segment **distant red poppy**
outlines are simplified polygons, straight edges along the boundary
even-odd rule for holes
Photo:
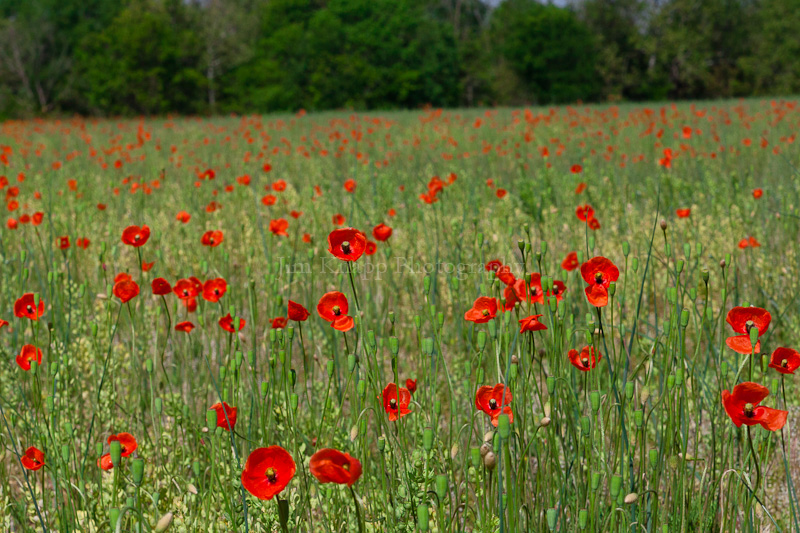
[[[565,258],[562,262],[561,266],[563,270],[572,271],[579,267],[579,262],[577,257],[577,253],[573,251],[574,252],[569,252]]]
[[[293,210],[290,212],[290,216],[295,219],[298,219],[303,213],[299,211]]]
[[[275,220],[271,220],[270,224],[269,229],[274,235],[279,236],[288,236],[287,230],[289,225],[287,220],[282,218]]]
[[[115,276],[114,281],[115,284],[124,281],[131,280],[132,278],[128,273],[124,272],[120,272]]]
[[[312,455],[309,464],[309,469],[312,475],[322,484],[330,483],[345,484],[350,487],[358,480],[362,472],[362,466],[360,462],[346,453],[341,452],[334,449],[326,448],[318,451]]]
[[[590,304],[596,307],[603,307],[607,305],[608,301],[608,288],[611,282],[616,282],[619,276],[619,271],[615,265],[605,257],[597,256],[582,264],[581,267],[581,274],[584,280],[589,285],[584,289]]]
[[[744,382],[735,386],[732,394],[727,390],[722,391],[722,401],[727,414],[738,428],[744,425],[750,426],[758,424],[770,431],[775,431],[783,429],[789,412],[757,405],[769,395],[769,390],[762,385],[752,382]]]
[[[214,279],[208,280],[203,284],[202,297],[207,301],[214,303],[218,302],[223,297],[227,290],[227,283],[225,279],[221,278]]]
[[[266,194],[261,200],[262,204],[266,206],[270,206],[274,205],[277,201],[277,197],[271,194]]]
[[[288,319],[299,322],[306,321],[309,316],[309,312],[304,306],[293,301],[289,299],[288,304]]]
[[[594,231],[600,229],[601,226],[599,220],[593,217],[587,221],[588,228]]]
[[[191,216],[188,212],[184,211],[181,211],[176,215],[176,219],[184,224],[188,223],[191,218]]]
[[[138,295],[140,291],[138,284],[134,281],[130,279],[124,280],[115,283],[113,289],[113,294],[120,299],[122,303],[126,303]]]
[[[172,292],[172,287],[166,279],[160,277],[154,279],[151,283],[151,287],[153,295],[164,295],[168,294]]]
[[[286,188],[287,184],[286,183],[283,179],[279,179],[272,184],[272,189],[277,192],[283,192]]]
[[[9,322],[3,319],[0,319],[0,329],[9,325]]]
[[[35,360],[39,366],[42,362],[42,351],[33,345],[27,344],[22,347],[22,348],[19,354],[16,358],[16,362],[22,370],[29,371],[31,367],[31,361]]]
[[[574,174],[577,174],[582,172],[582,166],[578,164],[574,164],[571,168],[571,172]]]
[[[179,299],[186,300],[192,299],[198,296],[203,288],[203,284],[194,276],[187,279],[182,279],[177,281],[172,290]]]
[[[793,374],[800,366],[800,353],[792,349],[784,347],[778,347],[772,354],[770,360],[769,367],[774,369],[783,374]]]
[[[465,320],[477,323],[485,323],[491,320],[496,316],[497,310],[497,300],[494,298],[482,296],[475,300],[471,309],[466,312],[464,316]]]
[[[748,239],[748,243],[750,247],[760,247],[761,245],[754,237],[750,236]]]
[[[497,197],[498,198],[502,199],[503,198],[507,195],[507,191],[505,189],[499,188],[498,188],[495,193]]]
[[[43,221],[44,213],[40,212],[37,212],[33,214],[32,219],[32,224],[35,226],[40,226]]]
[[[338,259],[345,261],[355,261],[359,259],[366,249],[367,239],[363,232],[352,228],[343,228],[332,231],[328,237],[328,251]]]
[[[35,303],[34,293],[26,293],[16,301],[14,307],[14,313],[17,318],[28,318],[32,320],[37,320],[45,314],[45,304],[43,299],[39,298],[38,307]]]
[[[241,475],[242,486],[255,497],[264,500],[269,500],[281,492],[289,483],[296,473],[296,465],[290,454],[280,446],[271,446],[264,448],[256,448],[248,457]]]
[[[757,188],[752,191],[752,194],[755,199],[760,199],[763,195],[763,189],[759,188]]]
[[[286,317],[276,317],[272,319],[271,324],[271,329],[282,329],[286,327],[288,321]]]
[[[337,291],[325,293],[319,301],[317,306],[317,310],[320,317],[329,322],[333,328],[343,332],[348,331],[353,327],[354,323],[353,318],[347,315],[349,307],[347,299],[344,294]]]
[[[237,407],[232,407],[226,402],[213,404],[209,409],[216,411],[217,418],[216,427],[220,427],[227,431],[229,431],[236,426],[237,412]],[[227,414],[227,420],[225,419]]]
[[[352,193],[354,192],[356,188],[356,184],[355,180],[351,179],[349,179],[344,182],[344,187],[347,192]]]
[[[748,239],[744,238],[739,241],[738,246],[740,249],[744,249],[748,247],[749,247],[749,243]]]
[[[65,250],[69,248],[70,246],[70,240],[68,236],[61,236],[63,237],[59,237],[58,242],[59,247],[61,250]]]
[[[213,231],[208,231],[204,233],[201,239],[201,244],[205,246],[214,247],[219,246],[222,242],[224,238],[223,232],[219,230]]]
[[[575,194],[577,195],[580,194],[586,189],[587,185],[585,182],[580,182],[577,186],[575,190]]]
[[[678,209],[677,208],[676,213],[679,218],[687,218],[690,216],[691,212],[690,208],[681,208],[683,209]]]
[[[45,457],[43,452],[32,446],[26,449],[25,453],[20,459],[23,466],[26,470],[36,471],[45,466]]]
[[[365,250],[364,253],[368,256],[374,255],[375,254],[377,250],[377,246],[375,242],[368,240],[366,244]]]
[[[150,237],[150,228],[146,226],[138,227],[140,226],[128,226],[122,233],[122,242],[127,245],[136,247],[143,246]]]
[[[578,219],[582,221],[587,222],[593,218],[594,218],[594,209],[588,204],[576,207],[576,215]]]
[[[86,238],[78,238],[76,241],[76,245],[77,247],[85,250],[89,247],[90,243],[90,240]]]
[[[155,261],[151,262],[147,262],[143,261],[141,265],[142,272],[146,272],[150,271],[155,264]]]
[[[586,372],[595,368],[596,364],[602,359],[602,354],[594,349],[594,347],[584,346],[580,352],[572,348],[568,353],[568,356],[571,364],[580,370]]]
[[[506,413],[509,417],[509,422],[513,422],[513,413],[510,405],[513,399],[511,391],[502,384],[498,384],[493,387],[489,386],[482,386],[477,390],[475,398],[475,405],[477,409],[490,416],[492,425],[497,428],[499,416]]]
[[[488,271],[494,272],[496,273],[503,265],[501,261],[497,259],[495,259],[487,262],[485,266],[485,270]]]
[[[341,214],[337,214],[333,216],[332,221],[335,226],[343,226],[346,220],[345,217]]]
[[[392,228],[382,223],[374,227],[372,234],[377,241],[384,242],[390,238],[393,232]]]
[[[412,395],[416,392],[417,388],[417,380],[415,379],[410,379],[410,378],[406,380],[406,387]]]
[[[384,389],[382,393],[382,400],[385,412],[387,413],[390,421],[394,421],[411,413],[410,409],[408,409],[411,399],[411,394],[409,390],[405,388],[398,388],[395,383],[389,383]]]
[[[567,288],[563,281],[557,280],[553,280],[553,287],[545,293],[548,296],[555,296],[559,303],[563,298],[564,293],[566,292]]]
[[[537,315],[532,315],[523,319],[519,320],[520,327],[520,333],[538,331],[543,330],[547,330],[546,325],[540,323],[538,319],[543,316],[541,313]]]
[[[751,345],[750,332],[751,328],[757,328],[759,338],[767,331],[771,321],[771,315],[766,309],[755,307],[733,307],[727,315],[726,320],[731,327],[738,335],[726,338],[726,343],[728,347],[737,352],[743,354],[750,354],[753,349],[755,353],[760,353],[760,341],[757,341],[754,349]]]
[[[512,285],[515,283],[516,279],[511,270],[509,266],[505,265],[501,265],[496,272],[496,277],[502,282],[507,285]]]
[[[188,321],[183,321],[176,324],[175,329],[177,331],[185,332],[186,333],[190,333],[195,327],[195,326],[192,322]]]
[[[230,333],[235,333],[233,322],[233,318],[229,312],[225,317],[223,317],[219,320],[219,324],[222,329]],[[246,324],[246,320],[242,318],[238,318],[238,331],[241,331]]]
[[[120,441],[121,457],[128,457],[137,449],[138,445],[134,437],[129,433],[120,433],[118,434],[109,436],[107,441],[109,444],[113,441]],[[106,452],[98,461],[98,465],[102,470],[107,471],[113,469],[115,465],[112,463],[110,454]]]

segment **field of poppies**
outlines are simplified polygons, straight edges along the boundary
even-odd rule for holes
[[[0,184],[8,209],[0,234],[0,350],[0,527],[3,531],[232,532],[799,531],[800,444],[797,439],[800,296],[800,102],[747,100],[672,104],[320,114],[202,118],[33,120],[0,125]]]

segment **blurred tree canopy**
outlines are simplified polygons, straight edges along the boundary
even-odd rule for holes
[[[574,0],[565,6],[529,0],[257,0],[0,0],[0,118],[70,113],[124,115],[141,114],[293,111],[297,110],[401,108],[432,106],[547,104],[589,101],[730,97],[800,92],[800,0]]]

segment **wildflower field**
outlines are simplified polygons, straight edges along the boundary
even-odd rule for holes
[[[798,531],[798,383],[794,373],[800,366],[800,141],[800,104],[795,101],[747,100],[693,103],[549,108],[305,114],[247,117],[11,121],[0,125],[0,185],[8,207],[0,234],[0,445],[0,527],[1,531],[237,532]]]

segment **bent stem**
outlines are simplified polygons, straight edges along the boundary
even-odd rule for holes
[[[359,533],[364,533],[364,528],[360,508],[354,489],[352,487],[348,487],[353,500],[354,505],[358,522]]]
[[[752,504],[760,485],[761,477],[760,467],[752,440],[751,431],[751,426],[747,425],[747,435],[749,447],[756,467],[756,480],[746,509],[748,517],[752,508]]]

